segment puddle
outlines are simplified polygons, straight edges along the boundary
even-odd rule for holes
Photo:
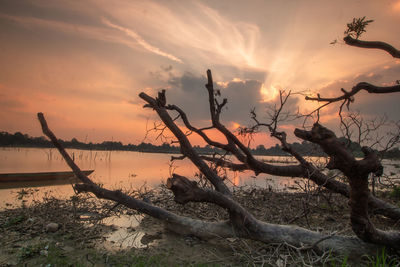
[[[144,236],[145,236],[145,232],[141,231],[131,231],[130,229],[124,228],[120,228],[118,229],[112,233],[106,236],[106,240],[103,244],[104,247],[108,250],[121,250],[129,248],[144,248],[148,246],[144,244],[141,241]]]
[[[142,215],[122,215],[118,216],[112,216],[104,218],[102,221],[105,225],[111,226],[113,225],[117,227],[128,228],[134,228],[138,227],[140,223],[144,216]]]
[[[128,248],[143,248],[147,247],[150,242],[146,242],[146,236],[148,236],[144,231],[140,230],[139,225],[144,216],[141,215],[123,215],[119,216],[113,216],[103,219],[103,223],[106,225],[115,227],[117,229],[110,233],[105,236],[105,241],[101,245],[106,249],[111,251],[127,249]]]

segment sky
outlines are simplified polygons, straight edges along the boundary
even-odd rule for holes
[[[217,87],[228,100],[228,104],[221,117],[224,124],[231,130],[250,124],[249,112],[254,107],[260,119],[268,121],[267,111],[276,101],[280,89],[295,93],[287,106],[287,110],[307,112],[316,107],[316,103],[307,102],[300,93],[320,92],[323,97],[340,95],[340,88],[351,89],[357,82],[364,81],[380,85],[390,85],[400,78],[400,61],[381,51],[350,47],[341,42],[346,25],[352,18],[365,16],[374,21],[360,39],[385,41],[400,48],[400,0],[354,0],[317,1],[313,0],[283,1],[260,0],[242,1],[236,0],[170,1],[100,0],[65,1],[35,0],[0,0],[0,117],[0,131],[15,132],[19,131],[34,136],[42,135],[35,113],[44,112],[50,126],[59,138],[70,140],[74,137],[81,141],[101,142],[108,139],[125,143],[155,142],[155,134],[145,135],[157,120],[153,110],[143,108],[144,103],[137,95],[143,91],[155,97],[159,90],[166,89],[168,103],[180,106],[188,115],[194,125],[209,126],[206,84],[206,70],[211,69]],[[386,114],[391,120],[400,121],[399,94],[377,96],[364,93],[358,95],[352,109],[370,117]],[[334,128],[338,125],[336,105],[323,110],[321,122]],[[287,131],[293,141],[293,130],[300,122],[283,122],[279,128]],[[274,141],[265,134],[254,139],[254,144],[273,145]],[[194,144],[202,144],[197,137],[192,136]],[[334,45],[329,44],[336,39],[340,41]]]

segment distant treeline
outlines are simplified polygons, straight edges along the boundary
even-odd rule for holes
[[[156,153],[180,153],[180,150],[178,146],[173,146],[167,143],[158,146],[150,143],[145,143],[143,142],[137,145],[131,144],[124,145],[120,142],[112,141],[105,141],[101,143],[86,143],[78,141],[75,137],[68,141],[59,139],[59,141],[65,148],[69,148],[91,150],[117,150],[132,151]],[[34,137],[18,132],[11,134],[7,132],[0,132],[0,147],[28,147],[49,148],[53,147],[52,143],[44,137]],[[292,146],[297,152],[304,156],[325,156],[325,154],[318,145],[305,141],[301,143],[294,142]],[[278,144],[269,148],[265,148],[264,145],[260,145],[253,149],[252,148],[252,153],[256,155],[283,156],[288,156],[289,154],[283,150]],[[217,152],[222,153],[222,151],[207,145],[203,147],[195,146],[194,147],[196,151],[203,154],[211,154]],[[363,155],[359,144],[351,142],[348,148],[352,151],[354,155],[360,157]],[[384,156],[386,158],[400,158],[400,151],[397,147],[386,152]],[[347,141],[343,137],[343,142]]]

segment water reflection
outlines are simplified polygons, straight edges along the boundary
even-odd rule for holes
[[[144,153],[128,151],[98,151],[67,149],[67,150],[81,169],[95,169],[94,173],[90,175],[94,182],[99,183],[110,189],[124,189],[129,190],[139,188],[144,185],[150,187],[154,187],[166,181],[173,171],[188,177],[193,177],[198,171],[187,159],[176,161],[171,165],[170,158],[171,154]],[[26,148],[0,148],[0,173],[31,172],[69,171],[69,168],[61,156],[56,149]],[[279,189],[295,186],[295,180],[291,178],[273,177],[269,175],[262,174],[255,177],[253,172],[228,172],[227,175],[230,184],[239,186],[248,185],[254,185]],[[24,186],[39,186],[38,198],[45,192],[50,192],[59,197],[71,197],[74,193],[70,182],[66,184],[24,184]],[[14,198],[19,189],[0,189],[0,208],[4,207],[6,203],[15,203]],[[278,161],[273,164],[285,164],[286,158],[272,157],[261,157],[262,159]]]

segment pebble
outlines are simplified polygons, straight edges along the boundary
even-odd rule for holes
[[[59,224],[55,223],[50,223],[45,226],[45,231],[48,232],[56,232],[59,228]]]

